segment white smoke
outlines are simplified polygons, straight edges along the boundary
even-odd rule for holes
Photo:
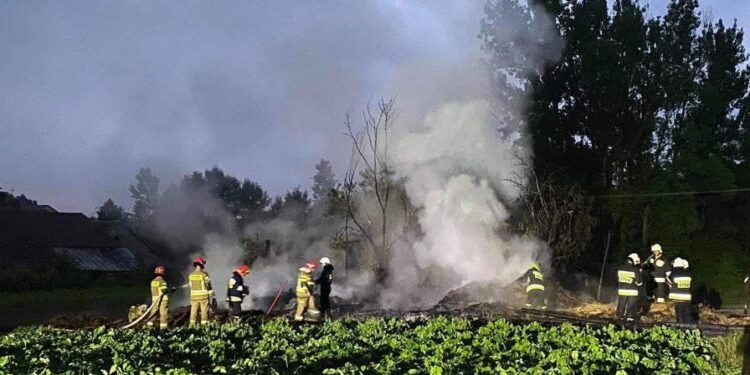
[[[405,179],[405,189],[411,204],[418,208],[419,234],[392,235],[386,285],[376,285],[372,274],[366,272],[350,276],[344,285],[336,275],[333,294],[350,299],[369,299],[375,291],[379,306],[403,308],[431,306],[453,289],[472,282],[506,285],[519,278],[533,261],[547,258],[546,245],[537,240],[514,233],[509,228],[510,204],[519,192],[506,179],[524,177],[524,172],[519,166],[518,156],[529,161],[532,156],[529,145],[518,144],[526,129],[513,123],[514,134],[510,139],[499,130],[507,126],[501,113],[512,113],[521,119],[526,102],[523,98],[504,101],[493,95],[497,76],[511,81],[522,80],[558,55],[559,49],[549,49],[551,38],[557,37],[553,24],[542,11],[535,10],[536,37],[528,37],[521,29],[526,26],[512,23],[495,28],[495,40],[513,45],[502,59],[493,58],[494,72],[481,62],[479,54],[449,64],[414,61],[399,66],[392,85],[385,91],[397,95],[398,121],[391,134],[388,161],[399,177]],[[243,229],[243,236],[261,235],[276,240],[270,256],[256,260],[248,280],[253,295],[274,295],[286,280],[289,289],[293,286],[299,268],[306,260],[329,256],[341,275],[344,261],[343,255],[332,251],[330,245],[333,236],[343,225],[339,220],[317,216],[304,225],[280,219],[257,223]],[[242,256],[242,249],[237,244],[238,234],[205,237],[203,251],[209,259],[209,271],[224,280]],[[357,195],[359,210],[367,216],[378,207],[364,195]],[[393,208],[388,217],[389,230],[398,233],[404,221]],[[514,62],[522,60],[524,68],[512,70]],[[378,225],[376,215],[372,215],[373,225]]]
[[[532,18],[512,17],[504,23],[494,25],[492,39],[497,45],[506,46],[502,54],[492,56],[490,65],[479,63],[479,58],[465,60],[454,65],[413,64],[403,67],[394,87],[399,94],[400,121],[394,129],[394,146],[388,156],[398,175],[406,179],[406,192],[413,205],[420,207],[419,224],[423,235],[409,243],[394,248],[389,273],[392,278],[388,289],[382,294],[381,303],[390,306],[429,306],[437,302],[451,290],[472,282],[506,285],[519,278],[534,260],[548,260],[547,246],[536,239],[512,233],[509,228],[510,204],[519,192],[506,179],[523,179],[525,174],[520,162],[529,162],[533,156],[529,145],[523,144],[526,121],[504,124],[508,114],[522,120],[528,99],[522,95],[509,98],[498,98],[492,84],[511,84],[517,88],[528,87],[528,79],[539,71],[548,62],[557,59],[561,47],[554,23],[542,9],[534,8]]]
[[[385,303],[399,306],[405,304],[432,305],[452,289],[473,281],[508,284],[519,277],[538,256],[543,247],[535,240],[522,238],[509,232],[506,224],[511,214],[501,200],[509,201],[517,193],[504,179],[521,173],[514,158],[514,146],[497,132],[497,124],[492,115],[492,106],[487,100],[476,99],[463,102],[457,101],[446,103],[425,117],[418,129],[406,129],[395,144],[393,158],[397,172],[407,178],[406,191],[413,204],[420,207],[419,223],[424,235],[408,248],[397,249],[391,269],[400,292],[386,295]],[[398,252],[413,252],[414,268],[404,273],[403,260],[410,256]],[[429,280],[411,276],[420,273],[429,275]],[[415,291],[412,296],[402,291]],[[425,288],[426,281],[431,287]]]

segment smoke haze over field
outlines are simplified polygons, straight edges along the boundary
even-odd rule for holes
[[[482,2],[438,1],[410,2],[394,0],[381,2],[307,1],[238,3],[229,1],[162,3],[146,1],[110,2],[54,1],[7,1],[0,4],[0,121],[0,185],[62,210],[91,212],[109,197],[129,209],[132,205],[127,189],[139,167],[151,166],[165,186],[189,172],[217,165],[234,175],[253,179],[276,195],[297,185],[308,188],[314,165],[321,157],[331,159],[338,170],[345,168],[349,149],[340,131],[344,112],[362,107],[372,96],[399,94],[385,91],[401,66],[426,60],[439,65],[478,54],[478,23],[482,13]]]

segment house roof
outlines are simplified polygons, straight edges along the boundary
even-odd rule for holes
[[[68,260],[72,265],[81,270],[108,271],[128,271],[137,269],[136,253],[122,244],[118,236],[111,235],[111,225],[100,222],[93,221],[81,213],[67,213],[40,211],[15,211],[1,210],[0,215],[0,260],[11,264],[24,265],[33,264],[51,257]]]

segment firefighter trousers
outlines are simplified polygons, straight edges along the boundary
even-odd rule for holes
[[[525,307],[528,308],[535,308],[546,309],[546,305],[545,296],[544,290],[531,290],[527,292],[527,295]]]
[[[191,300],[190,303],[191,307],[190,314],[190,325],[192,326],[196,324],[198,320],[198,316],[200,313],[200,318],[201,324],[205,324],[209,323],[209,300],[207,297],[206,299],[196,300]]]
[[[622,319],[635,320],[638,318],[638,313],[639,309],[638,302],[638,296],[623,296],[618,296],[617,313],[618,318]]]
[[[297,304],[295,314],[295,321],[301,321],[304,319],[304,315],[303,315],[306,310],[311,314],[316,315],[320,313],[316,307],[314,297],[310,294],[297,294]]]
[[[166,329],[168,326],[169,318],[168,303],[168,299],[162,299],[159,303],[159,305],[154,308],[149,312],[149,316],[147,318],[147,326],[152,327],[154,326],[156,321],[159,321],[159,329]],[[153,303],[157,303],[158,299],[151,302]]]
[[[655,298],[655,302],[659,303],[663,303],[666,302],[667,292],[667,286],[666,282],[656,282]]]
[[[234,302],[229,302],[229,316],[232,317],[239,317],[241,313],[241,302],[240,302],[232,301]]]
[[[692,308],[691,302],[676,302],[674,305],[677,323],[688,324],[693,323]]]

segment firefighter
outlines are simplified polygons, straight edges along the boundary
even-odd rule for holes
[[[236,317],[238,318],[241,312],[241,306],[243,299],[250,293],[244,284],[243,277],[247,276],[250,272],[250,268],[246,265],[239,265],[228,280],[227,300],[229,307],[229,313],[230,317]]]
[[[661,245],[657,243],[651,246],[652,255],[649,260],[649,265],[655,284],[656,282],[655,299],[655,303],[665,303],[667,295],[667,274],[669,265],[664,259]]]
[[[315,280],[315,284],[320,285],[320,306],[323,317],[330,315],[330,298],[331,286],[333,278],[332,274],[334,269],[333,265],[328,257],[324,257],[320,259],[320,264],[324,267],[318,278]]]
[[[527,271],[524,276],[527,284],[526,291],[526,301],[525,308],[535,308],[546,309],[546,303],[544,279],[541,267],[538,262],[534,262]]]
[[[161,266],[157,266],[154,271],[155,278],[151,281],[150,285],[152,305],[157,304],[151,308],[148,318],[147,327],[154,327],[154,322],[158,319],[160,329],[166,329],[168,326],[169,317],[168,304],[168,296],[169,290],[167,282],[164,278],[165,274],[165,267]]]
[[[642,280],[640,266],[640,259],[637,253],[631,253],[627,258],[626,262],[618,269],[618,293],[617,316],[622,319],[627,320],[635,320],[638,316],[638,302],[639,290],[642,285]]]
[[[209,324],[209,299],[212,308],[216,309],[216,302],[209,275],[204,271],[206,262],[202,257],[195,257],[193,264],[195,270],[189,274],[190,302],[191,307],[190,314],[190,326],[194,326],[197,321],[200,312],[201,324]]]
[[[677,257],[673,263],[673,269],[670,275],[670,282],[672,285],[669,295],[669,299],[675,302],[675,312],[677,323],[682,323],[684,324],[693,323],[691,300],[691,277],[687,269],[689,265],[687,260]]]
[[[316,318],[319,313],[315,305],[313,290],[315,283],[312,277],[312,273],[317,266],[316,261],[308,261],[304,266],[299,269],[299,274],[296,287],[297,304],[294,319],[297,321],[303,321],[305,312],[307,309],[308,314]],[[314,321],[318,319],[309,319]]]

